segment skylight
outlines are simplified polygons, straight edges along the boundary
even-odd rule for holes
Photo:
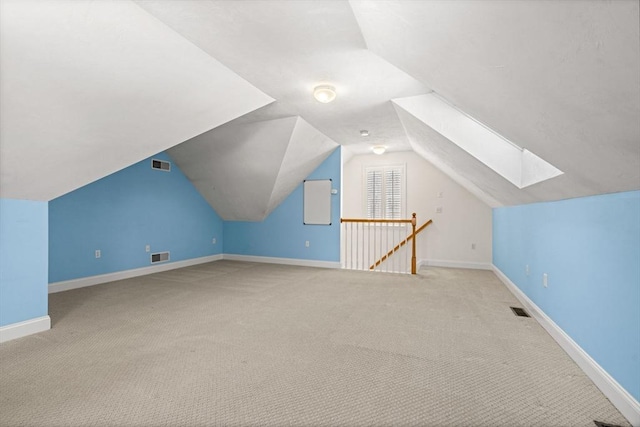
[[[519,188],[521,189],[563,174],[563,172],[528,150],[521,148],[450,104],[437,94],[431,93],[392,101],[429,126]]]

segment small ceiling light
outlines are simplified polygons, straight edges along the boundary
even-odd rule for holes
[[[360,134],[362,137],[366,137],[369,136],[369,131],[367,130],[360,130]]]
[[[328,103],[332,101],[336,98],[336,93],[334,87],[329,85],[321,85],[314,88],[313,94],[316,100],[322,103]]]
[[[379,145],[373,147],[372,150],[374,154],[381,155],[385,153],[387,147]]]

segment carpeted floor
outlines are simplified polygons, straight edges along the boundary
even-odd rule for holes
[[[518,303],[492,272],[431,268],[414,277],[396,275],[222,261],[50,295],[50,315],[54,326],[50,331],[0,345],[0,426],[196,425],[274,425],[575,426],[594,426],[593,420],[628,426],[626,421],[534,319],[516,317],[508,307]]]

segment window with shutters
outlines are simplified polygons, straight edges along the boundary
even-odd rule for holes
[[[369,167],[365,168],[365,205],[366,217],[370,219],[399,219],[404,218],[405,192],[405,167],[401,165],[399,166]]]

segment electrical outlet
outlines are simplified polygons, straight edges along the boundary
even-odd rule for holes
[[[101,258],[101,250],[95,250],[95,257],[96,259]]]
[[[476,244],[474,243],[471,244],[471,249],[474,250],[476,249]]]
[[[436,213],[442,213],[442,207],[436,207]]]
[[[150,245],[146,245],[145,248],[145,252],[150,252]]]
[[[528,264],[525,267],[525,273],[528,277],[530,274],[530,268]]]
[[[443,197],[443,193],[442,192],[438,192],[437,194],[437,198],[441,198]]]
[[[215,237],[213,238],[212,239],[212,244],[216,244],[217,240]]]
[[[307,241],[305,241],[305,247],[310,247],[310,243],[307,239]]]
[[[543,276],[543,285],[546,289],[548,286],[548,277],[547,273],[544,273]]]

